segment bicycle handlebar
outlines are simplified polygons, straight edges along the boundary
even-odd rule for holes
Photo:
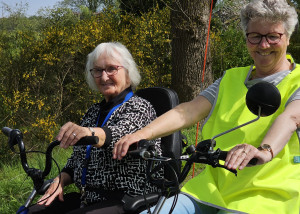
[[[44,178],[50,173],[52,166],[52,151],[54,147],[60,144],[60,141],[54,140],[56,141],[51,142],[47,148],[46,153],[46,158],[44,171],[42,171],[38,169],[31,168],[28,166],[25,146],[23,140],[23,135],[21,131],[17,129],[12,129],[8,127],[4,127],[3,126],[2,131],[9,139],[8,143],[11,150],[16,153],[14,146],[18,144],[21,161],[22,166],[27,175],[30,176],[34,183],[35,189],[38,191],[42,186],[44,182]],[[99,138],[95,136],[87,136],[82,138],[73,146],[89,145],[93,145],[98,143],[99,142]]]
[[[143,139],[139,141],[137,145],[131,145],[128,152],[131,156],[138,157],[142,157],[140,158],[147,159],[152,158],[157,156],[157,154],[155,150],[155,143],[151,141],[148,141]]]
[[[4,127],[3,126],[2,131],[9,139],[8,143],[10,148],[13,152],[16,152],[14,148],[14,147],[17,143],[20,151],[20,155],[22,166],[24,170],[27,173],[29,171],[29,167],[27,161],[25,150],[25,147],[23,141],[23,135],[21,131],[17,129],[12,129],[8,127]]]
[[[5,135],[9,137],[12,130],[12,129],[8,127],[4,127],[3,126],[2,131]]]
[[[220,160],[224,160],[224,162],[227,156],[228,152],[229,151],[220,151],[220,157],[219,155],[220,159]],[[258,159],[256,158],[252,158],[249,162],[250,165],[256,165],[258,161]]]
[[[56,141],[58,140],[51,142],[47,149],[46,154],[46,163],[45,168],[43,173],[43,177],[45,177],[50,173],[52,165],[52,151],[54,147],[60,144],[60,141]],[[95,136],[87,136],[82,138],[73,146],[89,145],[93,145],[98,143],[99,142],[99,138]]]
[[[223,165],[218,162],[221,160],[225,161],[228,153],[228,151],[223,151],[220,149],[214,150],[210,149],[211,145],[215,145],[214,139],[208,139],[210,140],[205,140],[199,143],[196,148],[194,146],[190,146],[186,151],[190,157],[181,159],[186,161],[186,163],[180,174],[178,181],[182,183],[186,177],[193,163],[202,163],[210,165],[213,167],[220,167],[230,171],[231,172],[237,175],[237,171],[232,169],[228,169]],[[175,160],[171,158],[159,157],[155,151],[154,144],[146,140],[142,140],[138,142],[136,149],[132,151],[128,150],[128,154],[132,156],[139,157],[143,158],[147,160],[166,161]],[[250,160],[249,164],[256,165],[258,160],[256,157]],[[167,185],[171,185],[174,183],[172,182]]]

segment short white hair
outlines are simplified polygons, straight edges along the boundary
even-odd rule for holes
[[[250,20],[259,19],[270,21],[275,23],[278,22],[282,22],[288,37],[290,37],[294,31],[295,27],[298,22],[298,16],[296,11],[294,7],[290,6],[285,0],[253,0],[245,6],[241,11],[241,25],[243,30],[246,35],[247,31],[247,28]]]
[[[141,80],[141,77],[139,71],[135,62],[131,54],[127,48],[122,44],[118,42],[108,42],[106,43],[102,43],[97,46],[87,57],[87,60],[85,72],[86,76],[86,80],[90,88],[94,90],[99,91],[99,90],[92,75],[91,76],[90,68],[91,70],[94,66],[94,62],[103,54],[105,54],[115,60],[119,61],[122,65],[128,72],[129,77],[131,86],[134,89],[138,86]]]

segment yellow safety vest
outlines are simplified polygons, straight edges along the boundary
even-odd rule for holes
[[[200,202],[221,209],[239,213],[270,214],[276,213],[281,214],[291,213],[292,214],[299,214],[300,200],[300,164],[294,163],[293,159],[295,155],[299,155],[299,140],[295,131],[288,143],[283,149],[271,162],[253,167],[247,167],[242,170],[238,171],[237,176],[227,170],[220,168],[213,168],[209,166],[202,172],[183,186],[182,191]],[[227,71],[220,83],[218,96],[210,115],[203,128],[202,133],[203,139],[209,139],[218,134],[256,118],[247,108],[245,104],[245,97],[248,90],[244,83],[250,68],[251,67],[244,67],[242,68],[235,68]],[[289,98],[300,86],[300,65],[296,65],[296,68],[281,81],[277,86],[281,94],[282,101],[280,107],[273,115],[261,118],[257,121],[251,124],[224,135],[216,138],[216,147],[228,151],[237,144],[244,143],[248,143],[258,148],[267,131],[278,115],[282,113]]]

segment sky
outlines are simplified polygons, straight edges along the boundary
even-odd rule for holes
[[[15,4],[21,5],[21,2],[23,6],[24,5],[27,3],[28,3],[28,10],[26,11],[26,15],[29,16],[36,15],[37,11],[41,8],[48,7],[52,8],[56,3],[61,1],[63,0],[0,0],[0,10],[1,8],[0,15],[1,17],[5,16],[5,11],[3,11],[2,7],[2,3],[4,3],[10,6],[10,7],[14,7],[17,5]]]

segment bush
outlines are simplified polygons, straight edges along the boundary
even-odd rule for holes
[[[146,87],[158,85],[166,86],[170,85],[170,66],[169,13],[168,9],[160,10],[158,8],[139,17],[129,14],[120,15],[119,11],[112,9],[108,9],[98,14],[81,18],[77,16],[72,17],[69,12],[54,11],[53,17],[46,20],[47,25],[41,31],[31,32],[25,30],[10,32],[3,31],[0,35],[0,57],[1,63],[0,68],[2,84],[0,88],[1,92],[1,125],[20,129],[25,135],[26,142],[50,142],[61,125],[68,121],[79,123],[80,119],[91,104],[97,102],[101,99],[101,95],[90,90],[85,82],[84,71],[87,56],[99,43],[111,41],[119,41],[128,47],[140,68],[142,76],[142,82],[140,87]],[[66,21],[62,21],[65,15]]]
[[[214,19],[214,23],[210,37],[211,44],[212,64],[212,69],[214,73],[215,78],[219,78],[227,68],[228,69],[235,67],[245,66],[253,64],[253,61],[249,54],[247,50],[245,38],[242,31],[239,28],[239,22],[236,21],[232,22],[226,26],[223,26],[218,19]]]

